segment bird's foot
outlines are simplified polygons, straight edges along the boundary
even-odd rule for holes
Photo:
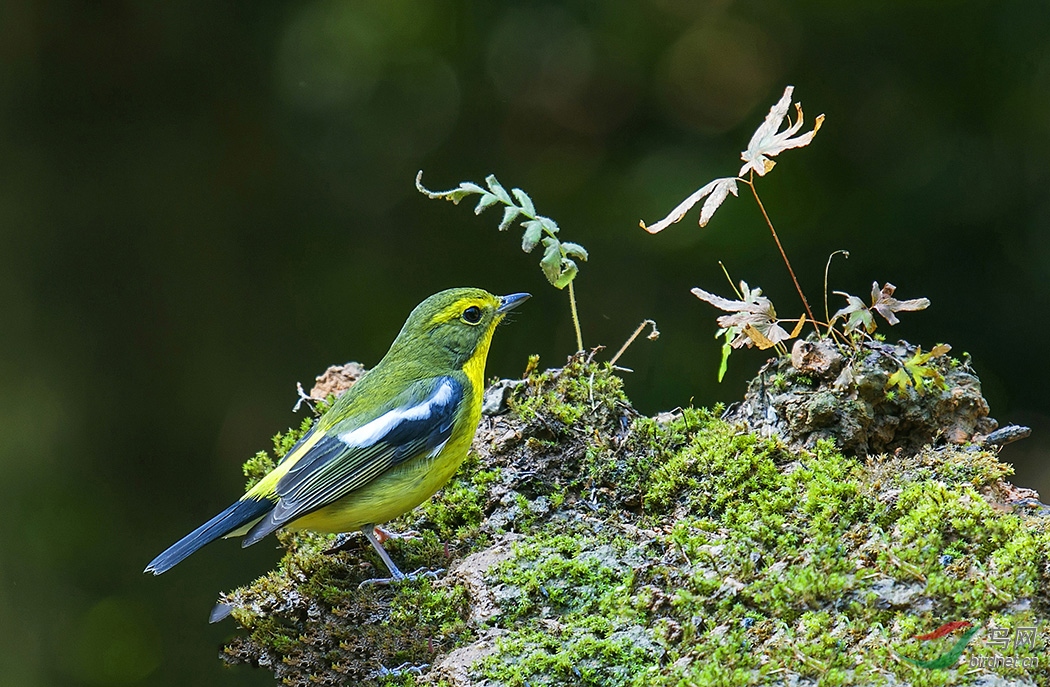
[[[408,674],[421,675],[430,664],[422,664],[416,665],[406,662],[394,668],[387,668],[381,665],[376,675],[378,677],[399,677]]]
[[[387,541],[400,539],[409,540],[422,538],[421,533],[413,530],[400,533],[391,532],[377,526],[373,528],[375,537],[381,544]],[[323,551],[323,554],[332,554],[349,548],[350,544],[353,540],[353,532],[348,533],[340,533],[336,538],[331,547]]]
[[[373,529],[376,537],[380,543],[384,543],[389,540],[394,539],[405,539],[409,540],[422,538],[422,536],[419,532],[412,530],[400,533],[391,532],[376,525]]]
[[[358,589],[368,586],[388,586],[395,583],[403,581],[413,581],[424,578],[436,580],[446,569],[441,569],[429,570],[425,568],[420,568],[411,573],[405,574],[396,569],[392,570],[392,576],[387,578],[375,578],[364,580],[359,584]]]

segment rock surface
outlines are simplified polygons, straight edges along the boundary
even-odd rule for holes
[[[390,587],[357,587],[382,569],[367,545],[327,556],[330,537],[280,534],[287,551],[276,571],[223,597],[243,631],[222,652],[226,662],[264,666],[286,685],[783,685],[1050,685],[1044,638],[1032,649],[1001,648],[987,642],[992,629],[1015,633],[1019,628],[1050,625],[1050,544],[1046,511],[1034,493],[1006,483],[1010,469],[990,451],[943,441],[955,426],[971,434],[987,414],[976,378],[966,365],[943,373],[957,391],[937,395],[944,409],[921,413],[945,421],[945,431],[924,430],[939,445],[911,450],[921,435],[903,409],[895,423],[866,415],[851,425],[842,418],[843,398],[832,385],[854,361],[822,362],[814,350],[799,351],[800,371],[788,360],[770,362],[752,388],[768,390],[775,374],[814,376],[805,410],[811,429],[855,428],[853,446],[909,447],[889,455],[851,457],[828,442],[795,434],[795,449],[718,419],[717,412],[687,409],[648,418],[633,411],[613,370],[575,356],[567,365],[509,385],[508,413],[483,419],[468,463],[437,497],[390,526],[421,531],[422,539],[392,541],[388,549],[403,568],[447,569],[435,581],[424,577]],[[953,620],[982,625],[956,668],[928,669],[908,661],[932,661],[950,650],[962,631],[933,641],[915,639]],[[884,394],[889,370],[873,359],[866,377],[852,383],[858,407],[898,410],[897,403],[873,402],[877,374]],[[970,669],[966,662],[1001,654],[1040,658],[1037,668]],[[254,479],[268,468],[258,456],[247,466]],[[274,442],[286,449],[297,435],[293,431]]]
[[[997,425],[982,394],[979,380],[967,361],[959,361],[944,354],[932,356],[924,363],[913,362],[924,353],[917,347],[904,342],[893,345],[877,342],[864,343],[856,350],[841,350],[827,341],[798,340],[790,357],[770,359],[748,386],[744,401],[731,407],[724,419],[743,423],[763,436],[777,436],[791,448],[811,448],[820,439],[832,439],[841,450],[857,456],[902,450],[913,453],[928,444],[947,443],[961,445],[996,429]],[[896,372],[901,383],[890,383]]]

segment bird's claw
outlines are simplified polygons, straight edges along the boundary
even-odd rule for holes
[[[430,665],[428,664],[413,665],[407,662],[393,668],[387,668],[381,665],[376,675],[378,677],[398,677],[407,674],[421,675],[423,671]]]
[[[394,539],[404,539],[409,540],[423,538],[420,532],[414,530],[398,533],[389,531],[377,526],[373,528],[376,537],[380,543],[384,543],[389,540]]]
[[[422,578],[426,578],[436,580],[445,569],[439,569],[429,570],[426,568],[420,568],[409,574],[400,573],[387,578],[375,578],[364,580],[359,584],[358,589],[362,589],[366,586],[388,586],[394,583],[405,581],[415,581]]]

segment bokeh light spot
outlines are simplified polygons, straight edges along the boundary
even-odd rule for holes
[[[770,99],[770,91],[779,76],[779,46],[769,35],[757,27],[739,20],[724,18],[717,21],[700,24],[687,31],[666,51],[657,87],[665,108],[672,117],[689,128],[706,133],[719,133],[735,127],[759,105]]]
[[[124,685],[134,683],[148,676],[159,666],[161,658],[160,638],[156,628],[144,608],[129,600],[117,597],[109,597],[98,602],[80,618],[67,646],[67,669],[79,680],[92,685]]]

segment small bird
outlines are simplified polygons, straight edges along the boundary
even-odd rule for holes
[[[480,420],[486,360],[494,330],[509,311],[531,296],[525,292],[499,297],[477,288],[454,288],[430,296],[413,310],[385,356],[330,407],[270,473],[230,506],[156,557],[144,570],[159,576],[215,538],[243,535],[242,546],[249,546],[281,527],[335,534],[361,530],[389,569],[392,580],[405,579],[376,536],[375,527],[413,509],[435,493],[451,478],[466,456]]]

